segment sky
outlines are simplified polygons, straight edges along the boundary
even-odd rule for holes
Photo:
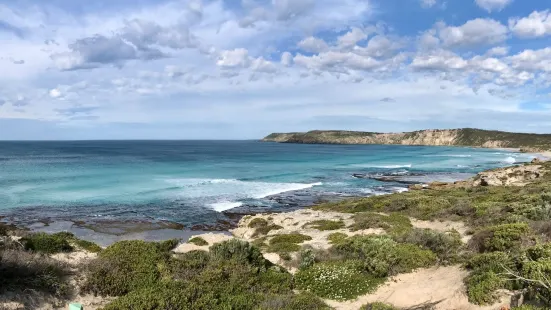
[[[101,0],[87,1],[65,0],[0,0],[0,140],[126,139],[258,139],[272,132],[303,131],[317,129],[334,129],[391,132],[438,128],[476,128],[543,133],[551,132],[551,0]]]

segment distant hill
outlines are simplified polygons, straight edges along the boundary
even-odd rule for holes
[[[468,128],[463,129],[427,130],[423,130],[411,132],[395,133],[362,132],[350,131],[317,131],[286,133],[273,133],[261,140],[267,142],[293,143],[320,144],[385,144],[408,145],[454,146],[464,146],[494,148],[520,148],[528,152],[546,150],[551,150],[551,134],[512,133],[508,132],[483,130]]]

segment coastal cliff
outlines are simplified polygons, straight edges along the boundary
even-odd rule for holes
[[[292,143],[319,144],[382,144],[405,145],[453,146],[465,146],[491,148],[520,148],[530,152],[545,150],[551,149],[551,134],[512,133],[508,132],[483,130],[477,129],[465,128],[463,129],[452,129],[440,130],[436,129],[397,133],[358,132],[352,131],[311,131],[303,133],[299,132],[291,133],[273,133],[265,137],[262,141],[267,142]]]

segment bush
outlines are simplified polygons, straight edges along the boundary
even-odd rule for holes
[[[460,234],[455,230],[447,233],[443,233],[428,229],[413,229],[402,235],[395,237],[395,240],[399,242],[412,244],[420,246],[421,248],[428,249],[435,253],[438,257],[441,263],[447,264],[457,262],[461,248],[463,247]]]
[[[361,262],[349,261],[344,262],[331,262],[316,264],[310,268],[299,271],[295,276],[295,282],[298,289],[311,292],[320,297],[336,300],[349,300],[375,290],[384,280],[378,279],[364,272],[362,266]]]
[[[410,272],[417,268],[428,267],[434,264],[437,260],[436,255],[429,250],[421,250],[418,246],[409,244],[399,244],[387,236],[353,236],[334,246],[333,250],[347,258],[352,259],[357,259],[363,262],[365,270],[374,276],[380,278],[394,275],[400,273]]]
[[[504,287],[507,281],[501,276],[491,271],[470,275],[466,280],[467,294],[470,302],[479,305],[486,305],[494,303],[497,299],[495,292],[499,289]]]
[[[26,250],[30,250],[34,252],[37,252],[49,254],[53,254],[63,252],[71,252],[74,248],[69,244],[68,240],[75,237],[71,234],[63,233],[52,234],[52,235],[44,233],[33,233],[21,239],[21,242],[24,246]]]
[[[342,242],[348,238],[348,235],[344,233],[340,233],[336,232],[338,233],[333,233],[331,234],[327,237],[328,241],[332,244],[336,244]]]
[[[168,240],[157,243],[158,246],[160,251],[163,252],[169,252],[173,250],[180,242],[180,239],[172,239]]]
[[[248,227],[251,228],[257,228],[264,227],[268,226],[268,221],[262,218],[255,218],[249,222]]]
[[[266,248],[266,252],[271,253],[286,254],[299,251],[302,247],[297,244],[293,243],[274,243],[276,244],[271,244]]]
[[[297,233],[293,233],[289,234],[282,234],[274,236],[270,241],[270,244],[285,243],[291,243],[298,244],[303,242],[306,241],[312,240],[313,239],[309,236]]]
[[[324,302],[314,295],[306,292],[301,293],[296,295],[293,294],[289,295],[278,295],[266,296],[265,301],[259,305],[259,309],[262,310],[328,310],[332,309],[324,303]]]
[[[200,237],[194,237],[189,240],[188,243],[190,243],[194,244],[198,246],[206,246],[210,244],[207,241]]]
[[[275,230],[279,230],[283,228],[284,227],[277,225],[273,224],[268,226],[260,227],[256,228],[255,232],[253,233],[253,237],[255,237],[261,235],[267,235],[270,231]]]
[[[496,273],[503,273],[505,268],[513,270],[515,269],[515,263],[512,259],[510,255],[502,252],[493,252],[487,253],[478,254],[470,258],[464,266],[476,273],[488,272],[490,271]]]
[[[359,309],[361,310],[399,310],[399,309],[391,305],[379,302],[374,302],[376,303],[371,303],[363,306]]]
[[[273,224],[269,225],[268,221],[262,218],[254,218],[248,225],[249,228],[255,228],[255,230],[252,236],[253,237],[255,237],[261,235],[267,235],[270,231],[275,230],[279,230],[283,228],[281,226]]]
[[[525,223],[515,223],[513,224],[505,224],[489,227],[482,230],[475,234],[469,243],[469,246],[473,249],[481,253],[483,252],[502,251],[519,251],[523,245],[527,245],[530,232],[530,227]]]
[[[69,285],[66,280],[69,273],[69,269],[65,264],[45,256],[20,250],[0,250],[0,295],[4,292],[9,291],[19,293],[23,297],[29,297],[30,292],[35,291],[41,292],[59,298],[65,298],[69,292]]]
[[[192,309],[191,294],[190,290],[186,290],[185,284],[176,282],[174,283],[166,284],[145,288],[132,292],[125,296],[119,298],[105,306],[102,310],[118,310],[122,309],[143,310],[179,310]]]
[[[314,249],[305,249],[300,252],[299,257],[300,262],[299,265],[299,269],[306,269],[313,266],[316,262],[316,256],[313,250]]]
[[[262,255],[262,254],[258,248],[253,246],[247,242],[236,239],[231,239],[231,240],[216,244],[210,247],[210,256],[212,261],[225,262],[232,261],[241,264],[248,264],[265,270],[271,265]]]
[[[373,228],[379,228],[383,229],[387,232],[393,234],[401,234],[406,232],[413,227],[409,218],[405,216],[395,213],[388,215],[379,214],[379,213],[368,212],[366,213],[360,213],[355,215],[354,218],[355,223],[351,227],[352,230],[361,230]]]
[[[177,256],[169,261],[169,271],[172,277],[177,280],[189,280],[200,274],[203,270],[208,264],[210,260],[210,254],[204,251],[199,250],[195,251],[191,251]]]
[[[124,295],[132,291],[152,286],[158,282],[160,278],[160,269],[164,264],[165,266],[169,256],[167,252],[160,251],[164,247],[157,243],[153,243],[141,241],[121,241],[110,246],[101,252],[96,260],[92,261],[87,269],[86,276],[86,282],[83,286],[83,291],[103,296],[119,296]]]
[[[342,221],[321,220],[320,220],[316,221],[315,221],[305,224],[310,227],[321,231],[325,231],[336,230],[341,229],[345,227],[345,223]]]
[[[92,242],[84,240],[76,239],[73,242],[79,247],[86,251],[93,253],[98,253],[102,251],[102,248],[96,244]]]

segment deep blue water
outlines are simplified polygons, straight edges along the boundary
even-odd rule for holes
[[[20,218],[38,218],[42,216],[54,218],[140,218],[173,220],[187,224],[207,223],[220,216],[219,212],[240,206],[255,206],[270,210],[302,206],[333,197],[364,196],[403,190],[407,185],[364,178],[355,178],[352,174],[401,176],[421,180],[452,180],[465,178],[482,170],[530,160],[530,155],[498,150],[442,147],[364,145],[312,145],[265,143],[254,141],[82,141],[78,142],[0,142],[0,214],[16,215]]]

